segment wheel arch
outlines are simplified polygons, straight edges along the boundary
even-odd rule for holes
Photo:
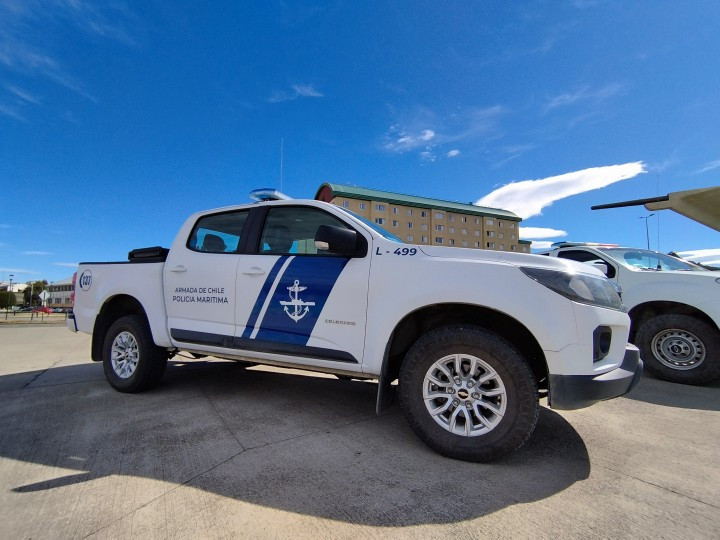
[[[140,302],[135,297],[124,294],[120,294],[107,299],[101,308],[99,313],[95,320],[92,336],[91,351],[91,360],[98,362],[102,361],[102,349],[106,334],[112,324],[119,319],[125,316],[132,315],[136,315],[142,317],[148,322],[148,318],[145,310]]]
[[[670,314],[675,314],[692,316],[705,322],[718,330],[718,325],[705,313],[696,307],[677,302],[669,301],[651,301],[634,306],[629,312],[631,323],[629,341],[634,343],[636,339],[638,329],[646,322],[657,315]]]
[[[548,367],[544,354],[538,342],[530,331],[516,319],[506,314],[484,306],[458,303],[428,305],[418,309],[405,316],[394,328],[387,346],[382,371],[382,378],[389,383],[398,378],[401,364],[410,347],[423,335],[440,327],[455,324],[466,324],[486,329],[495,332],[516,347],[530,367],[540,388],[547,388]]]

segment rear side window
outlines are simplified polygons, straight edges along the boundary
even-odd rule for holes
[[[591,263],[597,261],[604,262],[608,267],[608,277],[611,278],[615,277],[615,270],[613,266],[605,260],[590,252],[582,250],[566,250],[558,253],[558,258],[564,258],[586,263]]]
[[[188,248],[195,251],[213,253],[236,253],[239,249],[245,223],[249,213],[248,209],[241,211],[210,215],[200,218],[193,229],[187,244]]]
[[[348,228],[342,221],[329,214],[315,208],[299,207],[278,207],[269,210],[263,229],[259,249],[259,254],[330,255],[326,252],[320,251],[316,248],[314,240],[318,228],[323,225]]]

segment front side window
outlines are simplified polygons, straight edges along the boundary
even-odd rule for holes
[[[336,227],[349,228],[342,221],[319,209],[303,207],[276,207],[269,210],[262,233],[259,250],[259,254],[286,255],[290,254],[297,255],[329,255],[325,252],[318,253],[314,240],[318,229],[322,224]]]
[[[243,211],[229,212],[204,216],[200,218],[193,229],[187,244],[188,248],[194,251],[213,253],[234,253],[238,251],[244,225],[249,214],[248,209]]]

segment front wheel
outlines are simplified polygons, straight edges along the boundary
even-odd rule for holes
[[[516,450],[527,441],[534,429],[539,413],[537,385],[527,363],[511,344],[493,332],[471,326],[449,326],[432,331],[418,340],[407,354],[400,371],[400,404],[410,426],[420,438],[433,449],[446,456],[467,461],[482,462],[493,460]]]
[[[635,342],[641,352],[645,368],[659,378],[672,382],[695,385],[705,385],[720,380],[720,335],[717,330],[703,321],[688,315],[666,314],[654,317],[647,321],[638,329]]]
[[[106,335],[103,348],[103,367],[106,378],[112,387],[121,392],[132,393],[148,389],[157,384],[164,373],[167,363],[167,352],[154,344],[149,326],[143,317],[131,315],[119,319],[112,324]]]

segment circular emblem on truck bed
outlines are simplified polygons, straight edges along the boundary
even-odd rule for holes
[[[80,275],[79,282],[80,286],[83,291],[88,291],[92,284],[92,274],[90,270],[86,270]]]

